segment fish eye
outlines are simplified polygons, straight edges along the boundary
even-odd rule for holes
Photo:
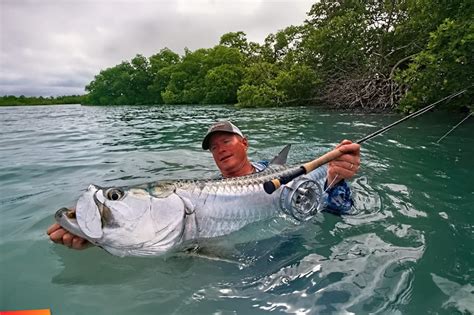
[[[106,198],[112,201],[116,201],[122,198],[124,194],[122,190],[118,188],[111,188],[107,190],[106,189],[105,196]]]

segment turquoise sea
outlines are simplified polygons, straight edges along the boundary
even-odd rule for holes
[[[441,142],[435,142],[461,119],[463,115],[431,112],[400,125],[363,145],[361,172],[351,182],[354,193],[356,215],[339,217],[328,213],[321,213],[292,233],[286,233],[237,245],[235,263],[184,255],[165,258],[122,258],[113,256],[98,248],[76,251],[50,242],[46,232],[56,210],[64,206],[71,206],[89,184],[111,185],[134,184],[162,179],[201,178],[213,176],[218,172],[210,154],[201,150],[201,140],[209,124],[220,119],[231,119],[248,135],[250,146],[249,154],[253,160],[272,158],[287,142],[292,144],[289,163],[308,161],[326,152],[342,139],[356,140],[398,119],[400,115],[339,113],[304,107],[281,109],[240,109],[224,106],[102,107],[66,105],[62,106],[0,107],[0,310],[51,309],[52,315],[83,314],[403,314],[474,314],[474,184],[474,119],[469,119]]]

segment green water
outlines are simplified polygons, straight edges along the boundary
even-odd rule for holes
[[[395,115],[363,115],[331,113],[309,108],[239,110],[229,107],[180,106],[174,107],[84,107],[73,106],[0,107],[0,310],[51,308],[53,314],[251,314],[274,313],[307,314],[373,313],[390,314],[474,314],[473,259],[474,153],[473,118],[467,121],[438,145],[435,141],[460,120],[463,116],[432,112],[407,122],[365,144],[362,149],[363,164],[359,175],[351,182],[354,192],[357,215],[342,217],[322,213],[295,232],[239,245],[235,263],[185,256],[162,258],[117,258],[97,248],[76,251],[51,243],[45,233],[59,207],[72,205],[89,183],[108,185],[131,184],[160,179],[197,178],[213,176],[216,170],[210,154],[199,149],[201,138],[210,123],[219,119],[231,119],[249,136],[250,156],[255,160],[272,157],[287,143],[293,144],[289,162],[294,163],[310,159],[323,153],[344,138],[357,139],[399,118]]]

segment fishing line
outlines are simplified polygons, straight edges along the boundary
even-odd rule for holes
[[[355,143],[360,144],[378,135],[379,135],[395,126],[407,120],[414,118],[427,112],[434,108],[436,105],[446,100],[450,100],[455,97],[464,93],[468,90],[466,89],[459,92],[452,94],[433,103],[411,114],[406,116],[399,120],[389,125],[378,130],[373,133],[368,135],[361,139]]]
[[[470,112],[467,116],[450,130],[444,135],[439,139],[438,140],[436,143],[438,143],[448,135],[460,125],[472,115],[472,112]]]
[[[333,180],[332,180],[330,184],[328,184],[328,185],[325,191],[324,190],[325,194],[332,186],[338,177],[339,174],[336,174],[336,175]]]
[[[264,183],[263,186],[266,193],[271,194],[282,185],[287,183],[300,176],[306,174],[327,163],[342,156],[344,154],[337,149],[335,149],[314,160],[306,163],[290,174],[273,179]],[[360,144],[380,134],[405,121],[423,114],[433,109],[436,105],[440,103],[458,96],[466,92],[468,88],[464,89],[464,90],[454,93],[420,109],[387,126],[380,129],[358,140],[356,143]]]

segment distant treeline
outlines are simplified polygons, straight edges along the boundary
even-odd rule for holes
[[[85,95],[60,96],[56,97],[34,97],[18,96],[20,97],[10,95],[0,97],[0,106],[25,105],[42,105],[65,104],[80,104],[85,102]]]

